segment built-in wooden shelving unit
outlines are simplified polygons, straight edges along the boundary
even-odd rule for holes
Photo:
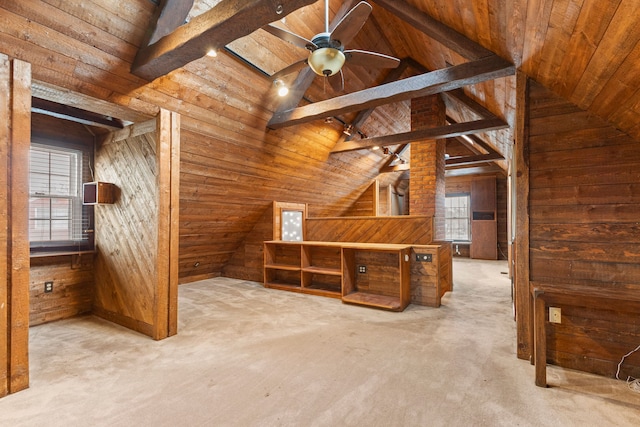
[[[402,311],[410,302],[410,245],[394,244],[327,242],[304,242],[270,241],[264,243],[264,287],[339,298],[344,302],[395,311]]]

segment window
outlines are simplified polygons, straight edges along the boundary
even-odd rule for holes
[[[447,240],[460,241],[471,241],[470,224],[470,197],[467,193],[462,195],[457,195],[447,196],[445,199],[445,237]]]
[[[82,205],[82,181],[87,177],[85,171],[88,167],[90,150],[78,147],[51,145],[34,141],[30,149],[29,176],[30,180],[29,201],[29,237],[32,251],[73,250],[85,250],[94,248],[91,230],[93,211],[90,207]]]

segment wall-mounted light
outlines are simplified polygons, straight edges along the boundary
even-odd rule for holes
[[[289,92],[288,88],[282,80],[275,80],[274,83],[277,89],[278,96],[282,97],[286,96]]]

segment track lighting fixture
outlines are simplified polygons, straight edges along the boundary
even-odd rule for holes
[[[274,82],[275,87],[276,85],[278,96],[283,97],[287,95],[289,91],[288,87],[285,84],[282,80],[277,79]]]

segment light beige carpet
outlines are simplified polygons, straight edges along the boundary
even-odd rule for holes
[[[534,366],[515,357],[515,325],[512,318],[510,282],[505,273],[507,263],[456,259],[454,265],[454,293],[447,294],[440,309],[411,305],[401,314],[342,304],[339,300],[265,289],[260,284],[220,278],[180,286],[178,336],[158,342],[89,315],[31,328],[31,389],[0,399],[0,426],[576,426],[639,425],[640,395],[630,392],[623,382],[552,367],[548,371],[549,389],[534,386]]]

